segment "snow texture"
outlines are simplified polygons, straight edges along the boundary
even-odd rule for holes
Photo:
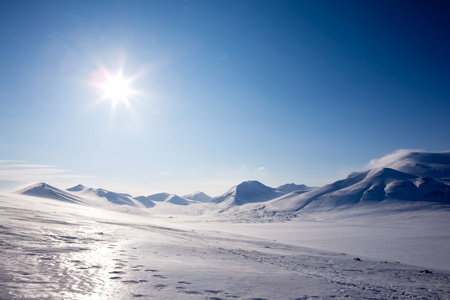
[[[0,199],[0,255],[0,299],[252,299],[446,299],[450,292],[450,270],[420,266],[405,265],[386,256],[381,259],[366,256],[360,248],[350,246],[359,244],[359,236],[330,234],[329,228],[349,228],[365,230],[369,228],[379,233],[394,225],[409,230],[408,241],[413,240],[420,244],[423,232],[418,225],[433,223],[440,239],[449,240],[448,230],[441,224],[449,224],[448,212],[438,211],[426,217],[435,216],[425,223],[414,220],[414,215],[407,214],[396,218],[368,219],[369,223],[355,223],[350,227],[343,226],[342,219],[337,216],[335,221],[300,221],[281,223],[237,224],[206,221],[201,218],[196,221],[182,215],[138,216],[51,199],[30,197],[22,195],[2,195]],[[335,242],[334,248],[338,250],[345,244],[354,249],[349,254],[309,247],[313,242],[292,239],[308,233],[325,234],[326,238]],[[379,236],[373,235],[362,241],[370,241],[380,250],[387,246]],[[449,259],[442,246],[438,244],[432,248],[441,248],[443,259]],[[195,206],[179,206],[163,202],[162,204],[188,209]],[[404,253],[414,250],[406,247],[398,250]],[[388,235],[384,237],[395,243],[393,237]]]

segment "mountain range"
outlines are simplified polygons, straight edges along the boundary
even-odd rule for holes
[[[218,197],[212,198],[201,192],[180,196],[174,194],[162,193],[134,197],[128,194],[87,187],[80,184],[64,191],[44,183],[36,184],[17,192],[24,195],[48,198],[56,200],[80,204],[101,205],[101,202],[110,205],[125,205],[143,209],[150,209],[162,203],[183,206],[208,203],[204,211],[214,211],[222,213],[231,209],[261,211],[273,213],[295,212],[313,210],[328,210],[365,204],[378,205],[389,202],[406,203],[418,202],[423,203],[436,203],[446,205],[450,205],[450,152],[435,153],[415,151],[398,151],[381,159],[372,160],[369,165],[373,168],[360,172],[353,172],[346,178],[317,188],[292,183],[273,188],[256,181],[245,181],[233,187],[224,194]]]

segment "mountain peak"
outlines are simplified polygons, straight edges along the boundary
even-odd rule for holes
[[[222,196],[214,198],[211,202],[213,204],[225,203],[222,204],[230,207],[236,205],[242,205],[248,203],[262,202],[270,200],[282,195],[283,194],[279,192],[272,188],[267,186],[258,181],[245,181],[236,186],[235,186]]]
[[[87,187],[81,184],[79,184],[75,186],[67,189],[65,190],[70,191],[75,191],[75,192],[84,190]]]
[[[75,203],[80,203],[81,199],[69,193],[52,186],[44,182],[40,182],[18,191],[16,193],[24,195],[43,198],[47,198],[61,201]]]
[[[277,191],[284,193],[290,193],[296,191],[303,191],[305,192],[310,190],[312,189],[314,189],[303,184],[298,185],[298,184],[293,183],[289,183],[279,186],[277,189]]]
[[[196,192],[191,194],[185,195],[182,197],[189,200],[193,200],[199,202],[207,203],[211,201],[212,199],[213,198],[200,191],[198,191]]]
[[[444,178],[450,178],[450,151],[438,152],[429,152],[414,150],[398,150],[381,158],[372,160],[369,164],[368,167],[372,169],[377,168],[389,168],[421,177]]]

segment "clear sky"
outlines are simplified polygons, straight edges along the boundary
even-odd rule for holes
[[[362,168],[371,160],[399,149],[450,150],[450,1],[262,1],[203,1],[199,0],[139,1],[1,1],[0,5],[0,187],[5,188],[43,180],[62,188],[80,183],[138,195],[164,191],[183,194],[201,190],[213,196],[219,195],[244,180],[258,180],[273,187],[290,182],[319,186],[341,178],[351,171]],[[109,99],[92,84],[98,70],[122,71],[123,77],[131,81],[126,101]]]

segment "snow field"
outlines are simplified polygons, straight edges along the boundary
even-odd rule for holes
[[[282,226],[294,228],[302,224],[297,222],[257,224],[260,228],[252,232],[243,224],[231,224],[235,226],[243,225],[239,234],[235,229],[227,230],[223,223],[196,221],[185,216],[185,206],[179,215],[132,215],[52,200],[22,196],[0,196],[0,212],[2,223],[0,229],[0,295],[0,299],[125,299],[287,299],[445,299],[450,293],[450,272],[431,269],[431,273],[425,273],[423,267],[414,267],[390,261],[375,260],[361,256],[359,261],[354,255],[302,247],[299,241],[287,244],[280,233],[278,238],[268,238],[271,234],[258,237],[257,231],[280,232]]]

